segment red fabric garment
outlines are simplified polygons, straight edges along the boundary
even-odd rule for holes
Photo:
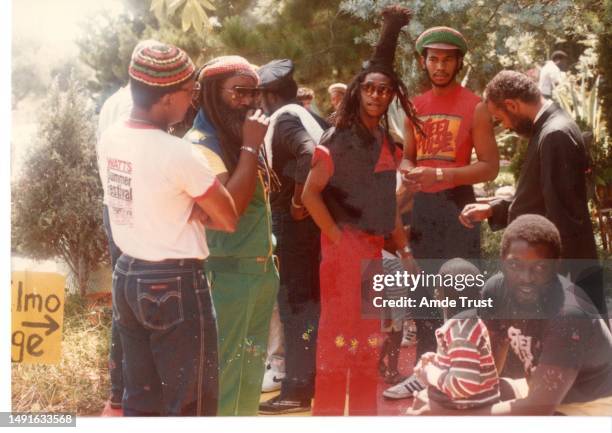
[[[377,366],[379,349],[381,341],[379,319],[361,319],[361,268],[363,259],[380,259],[383,245],[383,237],[373,236],[346,226],[342,228],[343,234],[339,245],[333,244],[325,235],[321,235],[321,249],[322,259],[320,267],[321,289],[321,315],[318,332],[315,389],[313,415],[340,416],[344,414],[345,401],[348,387],[349,405],[349,415],[377,415]]]
[[[312,159],[311,166],[314,166],[318,161],[322,161],[325,166],[326,171],[328,172],[330,177],[334,174],[334,163],[329,151],[325,146],[317,145],[314,152]]]
[[[379,172],[390,170],[397,170],[403,156],[402,151],[399,147],[395,146],[393,152],[390,150],[386,136],[384,143],[381,148],[381,152],[374,171]],[[323,163],[330,176],[332,176],[334,172],[334,163],[329,151],[326,147],[317,145],[314,152],[311,165],[314,166],[319,161],[323,161]]]
[[[460,167],[469,165],[473,146],[472,131],[474,111],[476,106],[482,99],[467,89],[457,84],[455,89],[447,95],[437,97],[431,90],[415,97],[413,102],[419,118],[423,123],[424,136],[417,134],[416,152],[417,166],[432,167]],[[424,192],[437,192],[455,186],[447,182],[440,182],[423,189]]]
[[[437,387],[440,391],[447,395],[454,405],[462,405],[493,403],[499,401],[499,379],[492,354],[490,338],[486,326],[482,320],[476,317],[459,319],[450,319],[440,328],[435,331],[437,342],[437,353],[435,359],[435,363],[446,371],[440,377]]]
[[[381,147],[381,152],[374,171],[377,173],[385,171],[392,171],[397,170],[401,161],[402,157],[402,152],[397,146],[393,145],[393,152],[392,150],[386,137],[385,136],[383,144]]]

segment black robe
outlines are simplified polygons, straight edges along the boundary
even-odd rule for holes
[[[555,224],[560,233],[562,244],[562,257],[569,260],[564,260],[563,271],[569,272],[576,284],[588,277],[590,282],[584,283],[583,288],[589,295],[600,311],[605,311],[601,275],[596,263],[597,255],[595,240],[587,204],[586,175],[588,164],[587,154],[581,131],[571,117],[554,102],[543,112],[534,125],[534,132],[530,139],[525,160],[517,183],[515,197],[511,200],[496,200],[492,202],[493,215],[488,220],[492,230],[497,230],[505,227],[520,215],[527,214],[538,214],[544,216]],[[590,271],[581,276],[585,269]]]

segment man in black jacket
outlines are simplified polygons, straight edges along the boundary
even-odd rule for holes
[[[300,105],[296,99],[298,87],[292,76],[294,67],[290,59],[272,61],[258,69],[263,106],[271,117],[271,123],[264,141],[268,164],[278,176],[281,184],[279,191],[273,191],[270,198],[273,220],[273,231],[277,241],[276,253],[280,263],[280,286],[277,300],[284,334],[286,375],[281,386],[281,394],[259,405],[261,414],[279,414],[309,410],[314,391],[316,337],[319,314],[319,276],[320,232],[301,201],[302,190],[310,168],[313,153],[323,132],[328,126],[325,121]]]
[[[554,223],[560,233],[563,247],[562,255],[564,259],[563,272],[570,275],[572,280],[586,291],[601,313],[605,316],[606,310],[601,269],[598,265],[596,247],[587,204],[585,173],[588,164],[586,151],[581,132],[572,118],[555,103],[543,98],[535,83],[522,73],[511,71],[502,71],[496,75],[486,88],[486,98],[487,106],[493,117],[502,122],[504,127],[530,139],[527,154],[520,173],[514,198],[510,200],[500,199],[488,204],[471,203],[465,206],[458,219],[465,225],[472,228],[473,223],[487,218],[492,229],[497,230],[505,227],[519,216],[525,214],[538,214],[544,216]]]

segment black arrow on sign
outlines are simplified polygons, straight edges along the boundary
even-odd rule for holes
[[[45,313],[44,317],[47,321],[47,323],[30,322],[23,321],[22,324],[23,327],[42,328],[48,328],[44,335],[48,336],[59,328],[59,324],[50,316]]]

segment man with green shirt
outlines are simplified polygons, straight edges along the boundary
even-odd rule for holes
[[[257,95],[258,76],[254,67],[244,58],[237,56],[224,56],[212,60],[203,67],[198,76],[198,97],[200,108],[192,129],[186,135],[186,139],[201,146],[201,150],[208,160],[212,170],[234,199],[240,217],[236,231],[232,234],[207,230],[207,242],[210,252],[206,265],[218,321],[220,382],[218,415],[225,416],[239,415],[252,416],[257,414],[265,362],[270,319],[279,284],[278,272],[273,260],[273,245],[271,231],[271,215],[268,196],[270,175],[264,160],[260,155],[260,147],[267,129],[269,120],[260,110],[254,111],[254,100]]]

